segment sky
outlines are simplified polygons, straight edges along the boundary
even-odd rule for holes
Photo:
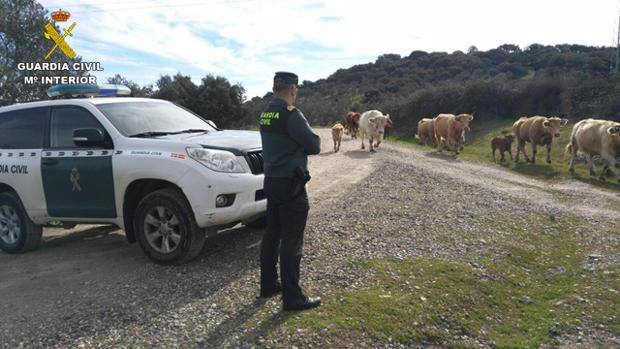
[[[518,44],[522,49],[533,43],[554,45],[567,43],[597,46],[615,46],[620,6],[618,0],[522,0],[516,1],[450,0],[416,1],[394,0],[356,1],[286,0],[174,0],[88,0],[80,1],[40,0],[41,5],[50,11],[61,8],[70,12],[71,17],[67,23],[59,23],[61,28],[77,23],[67,42],[85,62],[100,62],[105,71],[95,73],[100,83],[117,73],[141,85],[153,84],[163,75],[188,74],[197,85],[208,74],[224,76],[232,83],[240,83],[246,90],[247,99],[270,92],[274,71],[292,71],[299,75],[300,81],[325,79],[339,69],[375,61],[379,55],[390,53],[406,56],[415,50],[453,52],[459,50],[465,52],[472,44],[480,50],[487,50],[505,43]]]

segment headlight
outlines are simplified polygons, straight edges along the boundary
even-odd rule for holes
[[[199,148],[187,148],[187,152],[190,157],[212,170],[220,172],[235,173],[243,173],[248,172],[248,167],[241,164],[236,156],[232,153],[228,151]]]

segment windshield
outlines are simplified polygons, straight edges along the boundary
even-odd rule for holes
[[[129,102],[100,104],[96,106],[107,118],[123,135],[128,136],[139,134],[153,134],[178,133],[189,130],[195,130],[214,131],[215,129],[198,116],[183,108],[171,103],[141,101],[139,102]]]

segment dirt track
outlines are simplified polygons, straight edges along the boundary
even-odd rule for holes
[[[181,267],[165,267],[153,264],[145,257],[137,244],[129,245],[120,230],[107,226],[79,226],[74,230],[48,229],[44,230],[44,243],[39,250],[23,255],[0,254],[0,347],[99,346],[114,346],[132,344],[169,347],[177,345],[203,347],[247,341],[251,343],[264,334],[261,328],[245,323],[262,311],[253,304],[258,270],[258,248],[262,232],[236,227],[209,239],[198,260]],[[355,188],[360,185],[375,185],[364,181],[386,164],[401,164],[415,169],[404,188],[418,185],[417,173],[423,173],[425,182],[435,177],[476,190],[472,195],[492,193],[507,200],[523,200],[551,212],[575,214],[594,221],[617,220],[620,206],[620,194],[605,191],[574,181],[552,184],[532,179],[495,167],[461,161],[449,155],[420,151],[409,147],[384,143],[374,155],[359,149],[359,141],[346,138],[339,153],[333,154],[329,130],[319,130],[323,138],[322,155],[311,158],[310,165],[313,178],[309,185],[311,207],[310,226],[329,212],[331,203],[355,194]],[[313,251],[321,246],[311,241],[307,245],[307,257],[303,263],[311,263],[320,253]],[[313,278],[310,274],[307,286],[310,290],[320,287],[312,284]],[[239,324],[246,324],[247,333],[238,333]],[[367,201],[372,207],[372,198],[358,198]],[[265,311],[277,312],[273,305]],[[564,200],[556,200],[560,193]]]

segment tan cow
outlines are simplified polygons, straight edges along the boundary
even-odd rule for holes
[[[434,123],[434,119],[428,118],[423,118],[418,122],[418,126],[417,131],[415,138],[419,140],[424,144],[428,144],[429,140],[433,144],[435,144],[435,136]]]
[[[475,117],[471,114],[460,114],[455,116],[454,114],[440,114],[434,118],[435,141],[441,151],[444,146],[458,154],[462,147],[465,137],[465,130],[469,130],[469,124]]]
[[[517,152],[514,160],[519,163],[519,154],[522,152],[527,162],[531,161],[525,151],[525,144],[528,142],[532,143],[532,157],[531,162],[535,163],[537,150],[537,146],[547,146],[547,163],[551,164],[551,155],[550,155],[553,137],[560,137],[560,129],[567,124],[568,120],[555,117],[534,116],[532,117],[522,117],[513,124],[512,130],[517,142]]]
[[[578,151],[583,152],[587,157],[590,171],[590,175],[595,176],[593,160],[593,156],[598,155],[606,162],[604,168],[600,174],[598,179],[605,180],[605,175],[610,165],[616,168],[617,175],[617,179],[620,183],[620,123],[612,121],[590,119],[586,119],[575,124],[572,130],[570,141],[566,148],[571,155],[569,166],[569,171],[574,172],[575,159]]]
[[[344,130],[344,126],[338,122],[332,127],[332,136],[334,144],[334,152],[338,152],[340,147],[343,136]]]

